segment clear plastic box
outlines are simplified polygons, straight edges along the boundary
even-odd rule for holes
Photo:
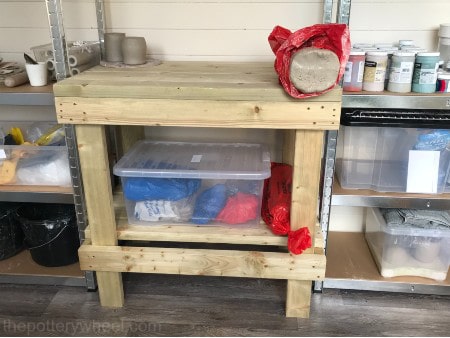
[[[416,276],[428,278],[440,281],[446,279],[449,266],[450,251],[447,249],[450,245],[450,230],[430,229],[406,226],[402,227],[396,227],[387,226],[383,216],[378,208],[367,208],[366,221],[365,237],[373,257],[383,277],[410,276]]]
[[[229,224],[258,224],[260,220],[262,193],[264,179],[270,177],[270,154],[264,145],[258,144],[230,143],[209,143],[163,142],[144,140],[134,145],[114,167],[113,173],[121,178],[129,224],[142,225],[179,224],[212,225]]]
[[[384,192],[439,193],[444,193],[449,175],[450,153],[445,142],[450,140],[450,131],[445,130],[406,128],[341,126],[338,139],[336,162],[336,173],[341,186],[346,189],[369,189]],[[448,140],[440,135],[436,136],[437,144],[426,143],[423,138],[440,133],[448,134]],[[431,156],[435,159],[434,163],[425,156]],[[426,184],[424,189],[416,184]]]
[[[49,122],[8,122],[0,122],[0,187],[8,185],[25,186],[29,185],[70,187],[72,186],[68,156],[64,135],[55,123]],[[12,128],[19,130],[27,144],[19,145],[4,145],[6,138],[12,135]],[[37,141],[41,144],[47,145],[31,145]],[[45,134],[52,135],[52,137],[45,138]]]

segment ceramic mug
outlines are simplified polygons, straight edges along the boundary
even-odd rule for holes
[[[125,37],[122,42],[122,46],[123,60],[125,64],[132,65],[138,65],[146,63],[146,50],[147,50],[145,38],[143,37]]]

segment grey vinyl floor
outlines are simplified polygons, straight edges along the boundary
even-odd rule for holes
[[[126,303],[121,309],[107,309],[100,306],[97,292],[88,292],[81,287],[0,284],[0,336],[7,336],[450,336],[450,297],[440,296],[326,289],[322,294],[317,293],[312,295],[311,315],[309,319],[284,318],[286,281],[276,280],[135,274],[124,275],[124,284]]]

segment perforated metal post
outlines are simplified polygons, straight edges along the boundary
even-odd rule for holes
[[[64,29],[63,25],[62,8],[62,4],[60,0],[46,0],[46,4],[48,13],[48,18],[51,34],[53,53],[55,68],[56,80],[59,81],[67,77],[68,73],[68,61],[67,47]]]
[[[98,36],[100,44],[101,55],[101,59],[104,60],[105,54],[104,44],[105,22],[105,17],[104,4],[103,0],[95,0],[97,23]]]
[[[324,0],[323,14],[323,18],[322,22],[325,23],[330,23],[332,22],[333,8],[333,0]]]
[[[63,23],[63,13],[61,0],[46,0],[49,24],[51,33],[52,44],[55,67],[56,79],[58,82],[64,79],[69,75],[68,66],[68,52]],[[87,225],[87,215],[85,207],[84,195],[81,176],[75,131],[74,125],[65,125],[66,142],[68,150],[70,170],[74,194],[74,203],[80,237],[80,241],[84,242],[84,231]],[[86,285],[88,289],[95,289],[96,285],[93,271],[87,271],[85,274]]]
[[[320,227],[324,236],[325,246],[325,252],[327,247],[327,240],[331,208],[332,190],[335,165],[335,161],[337,141],[338,131],[327,131],[325,134],[325,143],[324,164],[322,174],[323,182],[319,216]],[[349,22],[351,0],[339,0],[337,7],[337,22],[348,24]],[[323,23],[332,23],[333,0],[324,0]],[[314,281],[314,292],[321,292],[323,288],[323,282],[319,281]]]
[[[337,9],[337,23],[341,23],[349,25],[350,16],[351,4],[351,0],[338,0]]]

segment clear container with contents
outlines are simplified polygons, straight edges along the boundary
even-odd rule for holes
[[[386,70],[388,58],[388,53],[384,51],[368,51],[366,54],[363,81],[363,90],[368,91],[384,91],[385,82]]]
[[[360,50],[351,50],[348,61],[346,65],[344,76],[343,85],[343,90],[346,91],[355,92],[362,91],[363,77],[364,72],[365,52]]]
[[[392,212],[388,209],[368,208],[366,216],[365,237],[370,250],[382,276],[388,278],[400,276],[417,276],[441,281],[446,279],[449,265],[450,228],[443,225],[434,225],[448,217],[446,212],[434,212],[430,210],[393,209]],[[413,222],[422,226],[416,226],[405,221],[414,218]],[[439,222],[426,221],[433,218]]]
[[[270,176],[270,155],[265,146],[258,144],[236,143],[161,142],[147,140],[137,143],[114,167],[114,174],[121,178],[129,224],[146,225],[174,224],[217,225],[257,225],[260,221],[263,181]]]
[[[415,57],[415,53],[411,52],[402,52],[398,51],[393,53],[387,90],[393,92],[405,93],[411,91],[413,73]]]
[[[439,65],[440,57],[440,52],[423,52],[421,53],[417,53],[414,66],[414,70],[412,82],[412,91],[419,93],[433,93],[436,89],[437,73]]]

